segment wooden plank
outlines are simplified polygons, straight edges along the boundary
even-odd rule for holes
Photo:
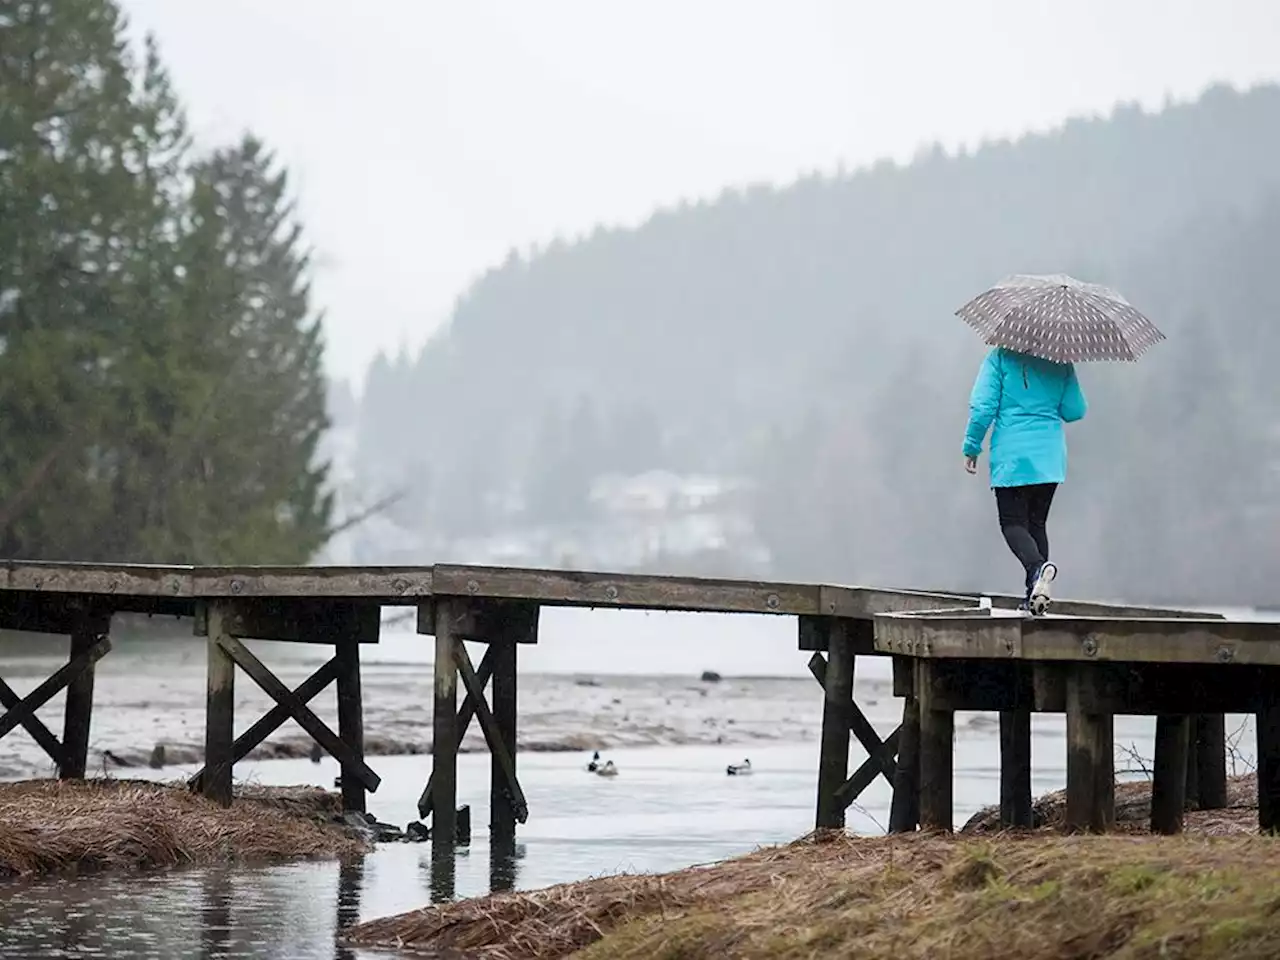
[[[518,714],[517,709],[518,675],[517,665],[518,645],[515,637],[497,637],[485,655],[492,651],[494,658],[493,688],[492,693],[493,713],[500,742],[510,759],[512,781],[516,779]],[[517,820],[522,822],[516,796],[504,781],[505,772],[500,756],[492,753],[490,777],[490,834],[491,856],[514,855]],[[480,686],[479,696],[483,698],[483,684],[477,676],[476,684]],[[468,687],[468,700],[472,698]]]
[[[338,667],[336,681],[338,735],[356,760],[364,761],[364,737],[359,635],[336,636],[334,660]],[[344,811],[366,812],[366,799],[365,789],[354,768],[343,766],[341,773],[341,792]]]
[[[1194,757],[1196,808],[1203,810],[1224,809],[1228,805],[1227,784],[1227,766],[1225,720],[1223,713],[1196,714],[1193,724],[1193,746],[1192,755],[1189,759],[1189,770]],[[1188,787],[1190,791],[1192,782],[1189,772]],[[1269,689],[1273,691],[1276,687],[1270,684]]]
[[[59,777],[63,779],[83,779],[86,775],[94,694],[95,664],[90,659],[81,671],[68,683],[64,708],[64,722],[62,744],[62,758],[59,764]],[[83,616],[70,633],[69,659],[73,661],[89,652],[97,642],[109,633],[110,615],[97,614]]]
[[[457,760],[459,741],[456,698],[457,678],[456,646],[463,641],[455,639],[454,622],[466,616],[465,602],[442,598],[436,605],[432,763],[432,822],[431,833],[433,877],[447,865],[452,878],[457,824]]]
[[[1152,833],[1167,835],[1181,833],[1183,826],[1183,816],[1186,803],[1187,769],[1190,726],[1190,717],[1185,714],[1165,714],[1157,717],[1154,747],[1152,800],[1150,823]]]
[[[820,585],[819,590],[819,612],[824,615],[870,620],[877,614],[934,611],[941,609],[978,609],[978,598],[903,589],[889,589],[861,586]]]
[[[20,725],[25,726],[28,720],[35,716],[36,711],[50,700],[87,667],[107,654],[111,648],[110,637],[102,636],[90,647],[65,664],[13,706],[0,718],[0,739]]]
[[[1273,698],[1261,706],[1255,714],[1257,762],[1258,819],[1260,831],[1265,834],[1280,834],[1280,702]]]
[[[935,664],[927,659],[917,662],[916,685],[920,718],[920,745],[919,749],[920,769],[920,824],[923,829],[952,832],[954,828],[953,776],[954,754],[954,714],[952,710],[938,709],[934,701],[932,680]]]
[[[60,770],[65,766],[62,744],[38,716],[33,711],[21,721],[21,725],[40,746]],[[21,704],[22,699],[7,682],[0,678],[0,705],[9,711]]]
[[[10,560],[0,565],[0,589],[105,595],[191,597],[191,566],[41,562]]]
[[[510,796],[515,819],[521,823],[526,822],[528,815],[527,803],[517,778],[513,759],[504,742],[496,720],[488,705],[467,651],[460,641],[454,644],[454,659],[464,687],[475,705],[475,714],[489,748],[494,766],[498,771],[502,782]],[[497,678],[495,668],[495,683]]]
[[[1162,618],[1221,619],[1223,615],[1217,613],[1176,608],[1156,607],[1067,599],[1054,599],[1051,609],[1054,615],[1077,617]],[[1025,598],[1022,594],[982,593],[981,596],[991,601],[992,607],[999,610],[1016,611]],[[970,599],[976,602],[980,594],[941,590],[926,590],[920,592]]]
[[[999,713],[1000,755],[1000,820],[1004,827],[1032,827],[1031,742],[1031,712],[1027,710],[1006,710]]]
[[[889,833],[913,832],[919,823],[920,785],[920,764],[919,755],[920,733],[920,715],[918,702],[913,693],[904,698],[902,720],[899,728],[900,734],[890,813]]]
[[[232,801],[232,775],[234,763],[234,712],[235,664],[223,641],[232,641],[225,631],[226,605],[215,601],[202,609],[207,637],[207,688],[204,775],[201,781],[201,792],[208,799],[224,807],[229,807]]]
[[[335,636],[348,637],[362,644],[377,644],[380,634],[381,612],[378,602],[335,601],[331,598],[307,598],[253,597],[227,601],[224,610],[224,628],[228,634],[237,638],[306,643],[333,644]],[[197,636],[202,632],[202,625],[197,621]]]
[[[432,594],[432,567],[416,566],[371,566],[367,567],[315,566],[290,567],[250,566],[233,568],[196,567],[192,575],[192,589],[195,596],[232,598],[251,597],[369,599],[388,605],[412,602]]]
[[[850,726],[855,660],[849,641],[846,620],[826,619],[823,623],[827,637],[828,654],[825,669],[821,671],[824,696],[820,740],[815,829],[842,829],[845,822],[844,807],[839,804],[836,793],[848,777]],[[823,655],[815,653],[811,661],[811,671],[815,660],[820,662]]]
[[[282,705],[276,704],[234,741],[232,749],[232,763],[242,759],[290,718],[289,711]],[[336,659],[331,659],[315,671],[292,692],[303,703],[309,702],[338,677],[339,665]],[[189,788],[201,791],[206,768],[201,767],[188,781]]]
[[[351,747],[346,744],[287,687],[238,639],[223,632],[215,637],[211,630],[210,641],[216,641],[252,680],[278,704],[284,707],[295,721],[342,766],[344,783],[351,776],[356,777],[368,791],[375,792],[380,784],[380,778]],[[343,668],[339,663],[339,678]]]
[[[980,658],[1011,659],[1020,657],[1022,652],[1022,626],[1025,618],[1015,616],[963,615],[916,616],[899,614],[882,614],[875,617],[875,647],[881,653],[922,658],[943,657],[970,659]]]
[[[816,585],[603,573],[467,566],[437,565],[434,569],[433,589],[437,596],[520,599],[556,606],[579,606],[712,612],[747,612],[767,614],[818,614],[820,588]]]
[[[475,713],[475,700],[467,693],[456,717],[457,736],[460,743],[466,733]],[[476,671],[477,677],[482,693],[494,669],[493,647],[489,647],[484,654]],[[419,799],[417,807],[420,819],[424,819],[431,814],[433,807],[432,803],[434,770],[433,770]]]
[[[1113,719],[1110,715],[1091,712],[1086,707],[1089,685],[1095,681],[1097,675],[1086,665],[1076,665],[1068,672],[1066,680],[1067,781],[1066,825],[1069,830],[1104,831],[1114,825],[1114,752]]]
[[[80,625],[90,605],[90,598],[80,594],[46,594],[27,591],[2,591],[0,595],[0,629],[68,636]]]

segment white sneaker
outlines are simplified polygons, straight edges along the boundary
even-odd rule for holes
[[[1051,562],[1045,562],[1041,567],[1032,588],[1028,606],[1031,613],[1036,616],[1043,615],[1051,603],[1050,585],[1056,577],[1057,571],[1056,566]]]

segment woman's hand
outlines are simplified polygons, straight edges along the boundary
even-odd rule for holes
[[[977,470],[977,457],[965,457],[964,464],[966,472],[970,474],[975,474]]]

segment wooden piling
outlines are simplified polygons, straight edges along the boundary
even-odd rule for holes
[[[954,754],[954,712],[936,702],[934,673],[937,665],[933,661],[921,659],[917,664],[915,683],[919,705],[920,811],[920,825],[922,829],[952,832],[954,828],[953,774]]]
[[[1097,675],[1090,664],[1073,664],[1068,669],[1066,683],[1067,773],[1066,827],[1070,830],[1104,832],[1115,823],[1113,717],[1097,710]]]
[[[205,752],[205,774],[202,780],[202,791],[205,797],[225,807],[231,805],[234,735],[234,697],[235,663],[222,642],[229,637],[225,625],[227,612],[220,602],[210,602],[207,611],[207,690]]]
[[[431,831],[433,875],[448,865],[447,876],[452,878],[457,826],[457,760],[459,741],[456,698],[457,672],[454,646],[462,641],[456,636],[456,625],[464,614],[463,601],[442,597],[436,604],[434,675],[433,739],[432,748],[432,821]],[[438,893],[443,893],[445,873],[440,878]]]
[[[1000,822],[1004,827],[1029,827],[1033,825],[1031,770],[1031,713],[1027,710],[1006,710],[999,713],[1000,749]]]
[[[95,661],[88,657],[88,662],[81,672],[68,683],[65,702],[63,735],[58,777],[64,779],[83,779],[86,775],[94,689]],[[110,616],[89,615],[85,617],[70,634],[69,661],[74,662],[77,658],[88,655],[99,638],[109,632]]]
[[[349,747],[356,758],[364,760],[364,736],[359,644],[355,636],[336,637],[334,658],[337,665],[336,689],[338,730],[339,738]],[[343,765],[341,773],[341,787],[343,810],[362,813],[366,812],[366,790],[355,769]]]
[[[1182,832],[1184,811],[1186,806],[1187,768],[1191,718],[1186,715],[1157,715],[1154,750],[1154,762],[1150,827],[1153,833],[1170,835]]]
[[[822,621],[821,628],[826,631],[828,660],[825,675],[815,826],[819,829],[842,829],[845,824],[845,807],[836,795],[847,779],[850,743],[850,710],[853,688],[854,657],[846,623],[842,620],[828,619]]]
[[[1201,714],[1194,717],[1193,732],[1191,736],[1194,761],[1191,765],[1195,772],[1195,792],[1196,808],[1203,810],[1224,809],[1228,804],[1225,718],[1224,714]]]
[[[1258,818],[1260,831],[1265,834],[1280,834],[1280,700],[1275,699],[1273,694],[1256,712]]]
[[[517,752],[517,644],[514,637],[498,637],[493,642],[494,667],[492,681],[492,710],[499,741],[505,748],[513,775],[516,770]],[[491,751],[490,796],[490,843],[495,854],[514,852],[517,812],[514,798],[508,782],[508,774],[499,755]]]
[[[889,833],[910,832],[916,830],[920,817],[920,717],[918,700],[912,691],[905,696],[904,701],[890,814]]]

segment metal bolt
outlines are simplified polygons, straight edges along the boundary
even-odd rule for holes
[[[1220,663],[1230,663],[1234,658],[1234,653],[1233,649],[1225,645],[1218,647],[1215,653],[1215,660]]]
[[[618,600],[618,591],[617,587],[613,585],[606,586],[605,592],[606,598],[612,601]]]
[[[402,594],[407,591],[410,585],[406,579],[399,577],[393,580],[392,585],[396,592]]]
[[[477,581],[473,579],[467,581],[466,588],[468,593],[473,595],[478,593],[479,585]]]
[[[1081,645],[1085,656],[1090,657],[1096,656],[1098,651],[1097,641],[1092,638],[1086,638]]]
[[[766,600],[766,606],[770,609],[777,609],[780,602],[778,596],[775,594],[770,594]]]
[[[230,586],[230,590],[233,595],[237,595],[241,594],[244,588],[244,585],[242,581],[238,579],[232,579]]]

